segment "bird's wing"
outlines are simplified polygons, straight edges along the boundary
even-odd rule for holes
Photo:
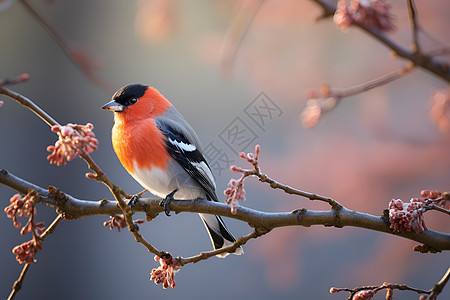
[[[213,175],[207,162],[198,148],[181,130],[177,130],[175,126],[171,126],[171,124],[160,120],[156,120],[156,125],[166,138],[166,147],[171,157],[181,165],[185,171],[201,185],[205,190],[209,200],[218,201],[215,191],[215,185]]]

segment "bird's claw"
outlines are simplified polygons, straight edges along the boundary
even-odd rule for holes
[[[133,210],[133,208],[136,204],[140,196],[136,194],[137,195],[133,195],[128,202],[129,203],[127,203],[131,210],[132,212]]]
[[[177,189],[176,189],[170,193],[159,203],[162,208],[163,206],[166,216],[171,216],[170,213],[170,208],[169,206],[171,201],[174,200],[174,194],[179,190]]]

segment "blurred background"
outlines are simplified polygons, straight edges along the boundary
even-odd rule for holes
[[[141,83],[155,86],[177,107],[196,130],[212,162],[221,201],[229,179],[238,176],[227,169],[230,163],[246,166],[237,156],[236,151],[252,151],[256,143],[261,145],[260,163],[263,171],[276,180],[304,190],[332,197],[350,209],[380,215],[392,198],[408,199],[419,196],[422,189],[450,190],[450,132],[440,130],[430,117],[431,99],[434,91],[448,88],[447,83],[420,69],[388,85],[344,100],[310,129],[303,128],[300,115],[306,104],[308,91],[326,84],[339,88],[350,87],[394,71],[404,65],[404,61],[389,59],[389,50],[356,28],[341,32],[331,20],[314,21],[321,11],[312,1],[287,0],[262,2],[234,56],[229,47],[230,27],[239,10],[252,14],[259,2],[223,0],[206,1],[156,0],[124,1],[114,0],[44,1],[32,0],[31,4],[64,39],[82,62],[86,63],[95,83],[73,64],[53,40],[18,1],[0,12],[0,78],[10,78],[27,72],[31,80],[11,88],[30,98],[61,123],[92,123],[100,145],[92,156],[111,179],[130,194],[142,189],[126,172],[114,154],[110,139],[113,115],[100,109],[118,88],[129,83]],[[341,299],[346,299],[348,294],[329,294],[329,288],[400,283],[428,290],[440,279],[449,266],[450,254],[423,254],[411,251],[416,243],[389,235],[356,228],[293,227],[276,229],[268,235],[247,243],[244,256],[210,260],[184,267],[176,276],[177,288],[165,290],[148,280],[151,269],[158,266],[153,257],[126,232],[111,231],[101,225],[109,217],[99,216],[61,223],[54,234],[46,240],[16,299],[195,299]],[[0,167],[41,187],[53,185],[78,198],[94,200],[111,197],[104,186],[85,178],[86,164],[79,158],[60,168],[48,163],[46,147],[56,142],[56,137],[42,121],[10,99],[1,97],[4,104],[0,111]],[[141,225],[141,232],[153,244],[176,255],[189,256],[211,248],[209,239],[201,221],[195,214],[184,213],[168,218],[162,215],[151,222]],[[419,21],[429,34],[420,34],[424,49],[435,49],[449,44],[450,4],[445,0],[417,0]],[[243,205],[264,211],[288,211],[301,208],[330,209],[325,205],[275,191],[253,179],[246,180],[247,201]],[[7,297],[22,268],[10,250],[31,237],[21,235],[4,213],[0,218],[0,297]],[[391,1],[397,30],[390,36],[406,47],[411,44],[406,1]],[[430,229],[448,232],[450,228],[448,218],[432,211],[426,214],[426,223]],[[246,224],[227,218],[226,223],[235,236],[246,235],[251,229]],[[37,220],[49,224],[56,214],[53,208],[39,206]],[[242,125],[247,134],[241,143],[228,139],[227,132]],[[265,103],[275,110],[267,110],[263,122],[250,113],[259,103]],[[15,191],[0,185],[0,197],[6,206]],[[395,299],[418,299],[416,293],[395,291]],[[450,289],[448,285],[439,299],[450,299]]]

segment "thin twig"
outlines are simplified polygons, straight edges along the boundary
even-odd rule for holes
[[[23,284],[26,275],[31,265],[32,264],[25,264],[20,275],[18,279],[14,282],[12,290],[8,298],[6,299],[11,300],[12,300],[20,290]],[[62,216],[58,215],[51,224],[40,237],[42,241],[49,235],[53,233],[56,228],[56,227],[61,220],[62,220]]]
[[[272,179],[263,173],[260,172],[254,175],[260,178],[258,179],[262,182],[268,183],[271,188],[284,190],[285,193],[290,194],[298,195],[307,198],[311,200],[318,200],[326,202],[331,205],[333,209],[338,209],[342,208],[342,205],[336,201],[328,197],[323,196],[313,193],[306,192],[289,186],[278,182]]]
[[[43,110],[33,102],[33,101],[26,97],[20,94],[5,87],[0,87],[0,94],[2,94],[11,98],[11,99],[15,100],[20,104],[28,108],[29,109],[38,116],[50,126],[50,127],[54,125],[60,125],[59,123]]]
[[[448,268],[446,272],[439,282],[429,291],[431,292],[429,295],[426,299],[427,300],[432,300],[436,299],[437,295],[440,294],[443,289],[449,280],[450,278],[450,268]]]
[[[251,239],[259,237],[269,232],[270,231],[262,228],[255,228],[255,230],[249,234],[241,237],[236,240],[232,245],[211,251],[203,252],[198,255],[186,258],[178,257],[177,259],[179,267],[189,263],[196,263],[202,260],[205,260],[211,257],[227,252],[232,253],[239,247],[247,243]]]
[[[331,88],[326,85],[322,86],[319,91],[314,90],[310,93],[307,105],[301,115],[304,126],[308,128],[316,125],[318,121],[323,115],[336,107],[344,98],[356,95],[392,82],[406,75],[414,69],[414,65],[410,63],[406,66],[396,71],[373,80],[347,88],[335,89],[337,88]],[[319,113],[316,112],[318,108]]]
[[[95,174],[95,180],[101,182],[107,186],[117,202],[123,214],[128,226],[129,231],[132,233],[135,238],[136,242],[140,243],[150,252],[161,257],[164,253],[157,249],[146,240],[139,232],[138,226],[133,222],[132,217],[134,213],[123,199],[122,196],[122,190],[109,179],[100,168],[93,160],[90,155],[83,151],[79,156],[86,162],[88,166]],[[90,178],[94,178],[91,175]]]
[[[14,282],[12,290],[7,300],[12,300],[20,290],[21,288],[26,275],[31,265],[29,264],[25,264],[23,267],[22,271],[18,279]]]
[[[382,285],[378,286],[363,286],[352,289],[348,288],[336,288],[334,287],[330,289],[330,292],[335,293],[345,291],[350,293],[350,297],[347,299],[353,299],[356,293],[360,292],[361,291],[371,291],[375,294],[381,290],[385,289],[400,290],[405,290],[415,292],[419,294],[430,294],[430,291],[423,290],[408,286],[404,284],[395,284],[383,283]]]
[[[262,4],[265,0],[259,0],[255,1],[245,1],[241,5],[238,11],[232,21],[224,37],[221,52],[221,59],[222,71],[225,76],[228,76],[231,71],[231,68],[236,56],[238,50],[243,40],[251,25],[253,20]]]
[[[59,214],[54,220],[51,224],[45,231],[41,236],[41,240],[44,241],[47,236],[55,232],[56,227],[63,218],[61,214]]]
[[[87,57],[76,57],[75,52],[68,44],[66,40],[50,25],[44,17],[40,15],[36,9],[26,0],[19,0],[24,7],[27,11],[37,22],[51,37],[57,44],[72,63],[80,69],[91,81],[99,86],[107,92],[111,92],[112,88],[111,84],[101,79],[92,69],[89,62],[87,61]]]
[[[417,52],[421,52],[421,48],[419,42],[418,34],[419,32],[419,28],[417,18],[417,14],[415,5],[414,0],[407,0],[409,17],[411,27],[412,41],[412,50],[417,53]]]
[[[29,75],[26,73],[24,73],[12,79],[7,78],[5,79],[0,79],[0,87],[2,87],[6,85],[13,85],[25,82],[26,81],[29,79]]]
[[[368,91],[372,89],[392,82],[404,76],[410,72],[414,69],[414,65],[409,65],[405,67],[388,74],[376,79],[357,85],[348,88],[342,89],[330,89],[330,95],[339,99],[346,97],[352,96]]]
[[[448,215],[450,215],[450,210],[448,210],[444,208],[434,204],[433,203],[430,207],[430,209],[438,211],[444,213]]]

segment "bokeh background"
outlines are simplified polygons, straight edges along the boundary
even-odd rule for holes
[[[177,107],[196,130],[205,146],[213,143],[235,163],[245,166],[219,136],[238,117],[253,130],[262,149],[260,161],[263,171],[279,181],[304,190],[333,197],[348,208],[379,215],[391,199],[418,197],[421,189],[450,190],[450,132],[441,132],[429,117],[430,99],[434,90],[448,88],[445,83],[432,75],[419,70],[386,86],[344,100],[312,129],[304,129],[299,117],[305,105],[307,91],[327,83],[335,87],[348,87],[383,75],[404,65],[403,61],[389,59],[389,50],[353,27],[343,34],[331,20],[314,22],[321,10],[311,1],[284,0],[263,2],[239,47],[233,64],[223,67],[223,44],[226,33],[242,2],[227,0],[198,1],[156,0],[124,1],[115,0],[43,1],[29,1],[67,41],[100,69],[92,71],[108,85],[100,87],[87,78],[68,58],[18,1],[0,13],[0,78],[13,77],[25,72],[31,76],[29,82],[11,87],[33,100],[61,123],[93,123],[101,147],[91,155],[111,179],[131,194],[142,189],[125,171],[114,154],[110,140],[113,115],[100,109],[120,86],[136,82],[155,86]],[[450,255],[446,253],[427,255],[411,252],[415,242],[358,228],[297,227],[276,229],[267,236],[249,242],[242,257],[230,256],[224,260],[214,258],[182,269],[176,276],[177,288],[165,290],[149,281],[149,273],[158,263],[126,232],[111,231],[101,225],[108,217],[101,216],[63,222],[45,242],[16,299],[230,299],[345,299],[347,294],[328,294],[330,286],[351,287],[389,282],[430,289],[449,267]],[[46,147],[55,142],[55,136],[46,125],[30,112],[3,96],[4,105],[0,110],[0,167],[43,187],[53,185],[78,198],[95,200],[110,197],[105,186],[84,178],[85,162],[77,158],[64,167],[48,165]],[[210,242],[199,218],[194,214],[185,213],[168,218],[162,215],[141,227],[142,234],[157,247],[178,255],[189,256],[211,248]],[[421,34],[424,49],[433,49],[449,44],[450,6],[447,0],[418,0],[419,21],[430,35]],[[246,182],[247,198],[246,206],[265,211],[288,211],[300,208],[329,209],[326,205],[286,195],[249,178]],[[21,236],[4,213],[0,218],[0,297],[7,297],[22,268],[15,260],[10,249],[30,238]],[[245,113],[245,109],[262,91],[283,111],[260,129]],[[409,45],[410,35],[405,1],[391,1],[397,29],[392,35],[400,44]],[[425,219],[429,228],[446,232],[450,229],[448,219],[435,212],[428,212]],[[219,196],[233,175],[230,171],[215,169]],[[246,224],[227,218],[226,223],[236,236],[247,234],[250,230]],[[39,206],[37,219],[49,223],[56,215],[54,209]],[[0,185],[0,198],[6,206],[14,191]],[[395,291],[395,299],[418,299],[415,293]],[[450,289],[448,285],[440,299],[450,299]],[[246,1],[251,8],[256,2]]]

